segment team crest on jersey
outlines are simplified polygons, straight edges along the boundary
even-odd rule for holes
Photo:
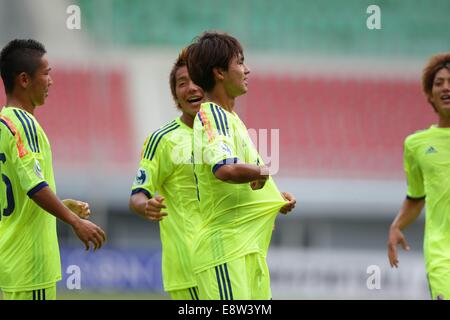
[[[39,163],[38,160],[35,160],[34,171],[38,178],[39,177],[40,179],[44,179],[44,177]]]
[[[147,177],[146,170],[142,168],[139,168],[136,175],[135,182],[136,185],[143,185],[146,181]]]

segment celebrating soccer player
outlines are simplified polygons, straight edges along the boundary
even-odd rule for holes
[[[406,198],[397,216],[390,227],[388,243],[388,255],[391,267],[398,267],[397,245],[401,244],[406,251],[410,249],[402,232],[404,228],[413,222],[420,214],[426,204],[426,217],[424,241],[424,251],[427,275],[432,299],[450,299],[450,186],[449,182],[450,170],[450,53],[433,56],[424,69],[422,77],[422,88],[429,102],[438,116],[438,125],[433,125],[427,130],[419,131],[407,137],[404,144],[404,168],[406,173],[408,186]]]
[[[198,300],[198,291],[192,270],[191,255],[192,243],[199,211],[195,181],[192,165],[192,150],[193,122],[204,96],[203,91],[190,80],[186,65],[186,51],[183,50],[172,68],[169,79],[171,91],[178,108],[182,111],[182,115],[156,131],[148,137],[143,146],[140,164],[135,181],[132,188],[132,195],[130,199],[130,207],[141,216],[152,221],[159,221],[162,247],[162,269],[164,290],[175,300]]]
[[[0,111],[0,171],[2,178],[0,182],[0,287],[6,300],[47,300],[56,299],[56,282],[61,279],[60,257],[56,229],[56,217],[70,225],[88,250],[92,242],[94,249],[100,248],[106,239],[103,230],[91,222],[80,218],[88,217],[90,212],[87,203],[70,199],[62,201],[56,196],[50,144],[44,131],[34,116],[35,108],[44,104],[52,81],[49,73],[51,69],[48,62],[44,45],[34,40],[16,40],[8,43],[1,52],[0,61],[0,70],[7,98],[6,106]]]
[[[200,205],[200,222],[194,245],[194,269],[201,299],[271,299],[270,280],[266,257],[276,216],[279,211],[286,213],[295,206],[295,198],[289,193],[280,193],[250,138],[246,127],[234,110],[235,98],[246,93],[250,69],[245,65],[243,50],[238,40],[228,34],[212,32],[206,32],[189,46],[187,67],[192,80],[204,90],[206,97],[194,121],[194,170],[198,184],[198,197]]]

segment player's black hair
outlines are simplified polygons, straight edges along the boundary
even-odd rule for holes
[[[211,32],[205,32],[192,43],[188,48],[187,66],[189,74],[193,82],[202,88],[206,92],[210,92],[213,88],[215,84],[215,80],[213,72],[213,68],[220,68],[227,71],[231,60],[235,57],[243,56],[243,48],[237,39],[227,33]]]
[[[436,107],[430,102],[430,98],[432,94],[432,89],[436,74],[442,69],[445,68],[450,71],[450,52],[438,54],[431,57],[423,70],[422,77],[422,89],[428,100],[437,113]]]
[[[7,44],[2,50],[0,54],[0,72],[4,85],[6,94],[13,93],[15,79],[20,73],[25,72],[32,78],[39,66],[40,59],[46,52],[44,45],[37,41],[32,39],[24,40],[26,39],[14,39]]]

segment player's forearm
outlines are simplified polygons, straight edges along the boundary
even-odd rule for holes
[[[246,183],[258,180],[264,180],[268,178],[268,171],[266,167],[260,167],[255,165],[249,164],[230,164],[221,166],[215,173],[216,178],[225,182],[234,183]]]
[[[145,216],[145,209],[148,199],[146,195],[140,192],[131,196],[129,201],[129,205],[130,209],[136,213],[141,216]]]
[[[402,230],[416,220],[420,214],[425,204],[425,200],[423,199],[418,200],[406,198],[403,203],[401,208],[397,216],[391,224],[391,228],[398,228]]]
[[[66,223],[74,227],[80,219],[77,215],[73,214],[63,203],[49,187],[45,187],[40,190],[31,196],[32,200],[49,213]]]

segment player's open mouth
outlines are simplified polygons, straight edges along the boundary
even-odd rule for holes
[[[198,102],[202,100],[202,97],[196,96],[194,96],[189,98],[186,100],[190,103],[194,103]]]
[[[441,100],[447,103],[448,102],[450,102],[450,95],[446,94],[441,96]]]

